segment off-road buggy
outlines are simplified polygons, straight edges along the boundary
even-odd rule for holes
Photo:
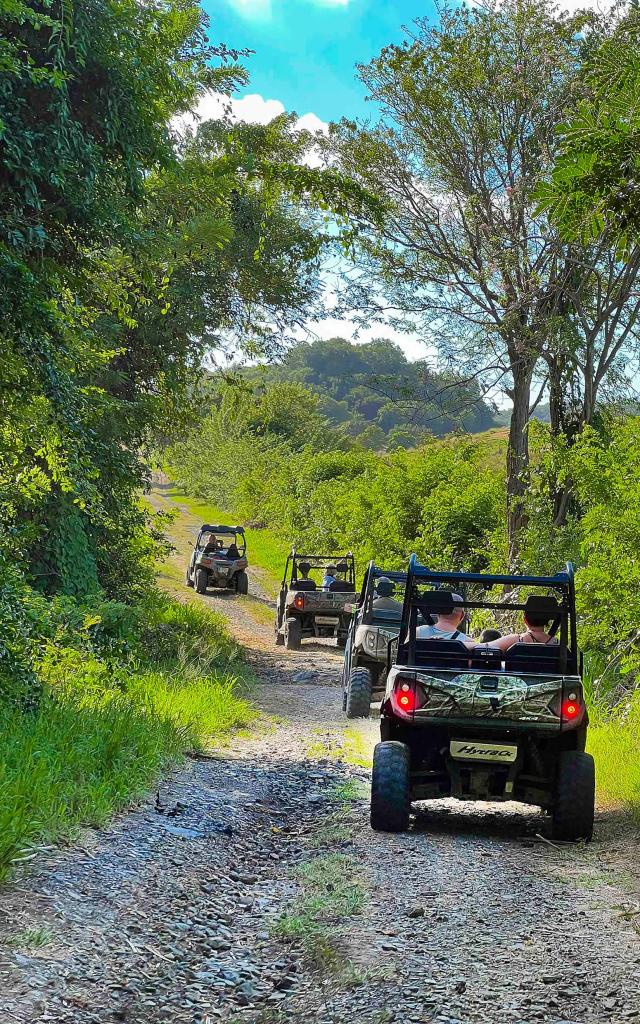
[[[343,708],[348,718],[369,717],[372,702],[380,699],[384,693],[389,641],[398,637],[402,613],[402,604],[407,576],[407,572],[387,571],[377,567],[372,560],[366,571],[360,595],[357,602],[349,629],[345,650],[342,680],[343,694]]]
[[[591,838],[594,815],[594,761],[584,750],[588,723],[581,676],[583,663],[577,647],[573,567],[568,563],[564,571],[550,577],[431,572],[411,556],[399,640],[390,642],[386,689],[381,708],[381,741],[374,750],[370,824],[377,830],[402,831],[408,827],[411,801],[451,796],[466,800],[515,800],[539,806],[551,813],[553,836],[568,841]],[[422,638],[417,632],[418,615],[451,614],[456,603],[447,586],[461,592],[465,608],[499,610],[503,616],[516,609],[552,623],[550,631],[560,641],[556,644],[517,643],[504,652],[484,645],[471,650],[458,639]],[[493,587],[515,588],[500,601],[490,596]]]
[[[209,587],[233,589],[240,594],[248,594],[248,583],[245,533],[243,527],[239,527],[203,524],[200,529],[186,573],[187,586],[194,587],[198,593],[204,594]]]
[[[294,548],[287,558],[281,588],[277,599],[275,629],[275,640],[278,645],[284,644],[288,649],[298,650],[304,638],[336,637],[338,646],[345,646],[351,615],[351,608],[356,599],[355,567],[354,556],[350,553],[338,556],[299,554]],[[322,587],[321,578],[329,567],[335,567],[337,577],[328,587]],[[312,573],[320,579],[311,578]]]

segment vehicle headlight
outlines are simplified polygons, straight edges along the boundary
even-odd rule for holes
[[[366,645],[370,648],[375,649],[377,646],[377,633],[369,631],[366,635]]]

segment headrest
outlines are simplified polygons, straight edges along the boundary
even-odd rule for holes
[[[336,571],[341,574],[346,574],[348,571],[348,564],[345,562],[339,562],[336,567]]]
[[[560,607],[555,597],[543,595],[530,595],[526,600],[524,609],[525,615],[531,617],[548,621],[555,619],[560,613]]]
[[[441,590],[423,592],[419,598],[420,605],[423,610],[438,615],[450,615],[456,606],[460,607],[462,602],[459,596],[447,591]]]
[[[307,576],[311,568],[310,563],[305,562],[301,562],[296,566],[303,576]]]

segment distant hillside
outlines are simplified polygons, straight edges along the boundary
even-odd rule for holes
[[[319,410],[332,423],[369,448],[413,447],[431,436],[443,436],[458,429],[475,433],[495,426],[493,410],[481,397],[477,383],[464,381],[452,375],[434,372],[425,361],[410,362],[396,343],[381,338],[363,345],[354,345],[341,337],[296,345],[280,364],[254,368],[244,373],[250,380],[267,382],[294,381],[304,384],[320,396]]]

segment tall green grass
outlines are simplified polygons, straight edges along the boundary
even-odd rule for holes
[[[0,879],[38,847],[71,839],[83,825],[102,825],[113,813],[141,796],[168,765],[179,760],[190,749],[201,749],[214,739],[250,722],[255,713],[247,697],[248,684],[237,646],[226,631],[223,620],[203,606],[183,604],[157,596],[130,610],[125,623],[120,613],[106,626],[98,614],[91,617],[92,624],[74,647],[66,635],[47,647],[40,666],[46,693],[36,713],[27,713],[0,703]]]
[[[640,692],[636,692],[631,699],[613,710],[596,705],[591,710],[591,723],[588,736],[588,749],[594,756],[596,763],[596,772],[599,800],[605,805],[624,805],[631,811],[635,819],[640,823]]]

